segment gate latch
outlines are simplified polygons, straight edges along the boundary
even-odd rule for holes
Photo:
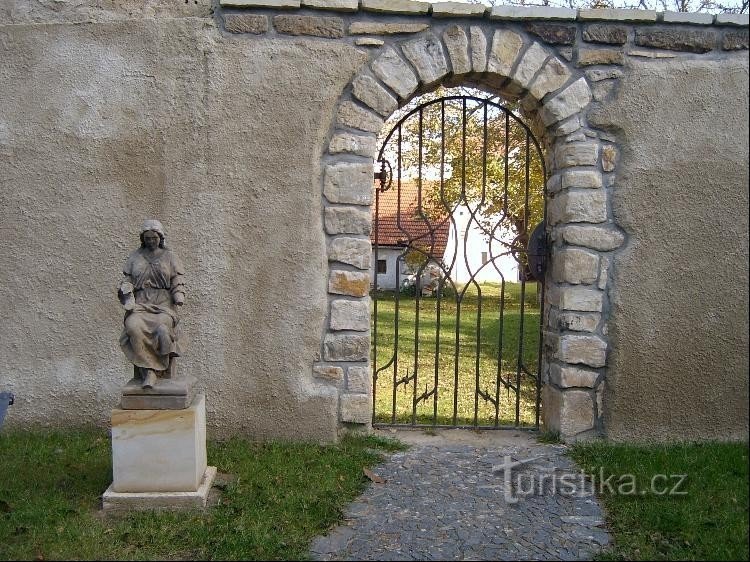
[[[545,222],[541,222],[533,230],[528,242],[527,249],[527,254],[529,265],[529,271],[533,279],[537,281],[542,281],[546,270],[548,253],[548,243]]]

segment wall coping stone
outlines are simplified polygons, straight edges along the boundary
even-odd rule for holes
[[[421,2],[413,0],[360,0],[360,8],[365,11],[385,13],[412,14],[428,14],[430,10],[430,4],[426,2]]]
[[[460,2],[452,2],[439,2],[431,4],[431,14],[435,17],[483,17],[488,10],[488,7],[482,4],[472,4]]]
[[[609,21],[647,22],[657,22],[657,12],[652,10],[640,10],[618,9],[606,8],[608,9],[579,9],[578,14],[578,21],[585,21],[596,20]]]
[[[220,6],[231,8],[255,8],[288,9],[303,8],[321,10],[348,12],[370,12],[411,16],[421,16],[430,15],[436,18],[459,17],[470,17],[479,19],[521,21],[593,21],[672,24],[681,25],[750,26],[749,14],[713,14],[698,12],[683,12],[625,9],[574,9],[540,6],[519,6],[503,5],[490,8],[481,4],[472,4],[450,1],[438,2],[434,4],[413,0],[220,0]]]
[[[707,13],[698,13],[680,12],[666,11],[661,14],[661,21],[665,23],[685,23],[703,25],[711,25],[714,21],[714,15]]]
[[[715,23],[721,25],[729,25],[746,26],[750,25],[750,14],[717,14],[715,18]]]
[[[357,12],[359,9],[359,0],[301,0],[302,7],[315,8],[325,10],[353,12]]]
[[[576,20],[576,9],[539,6],[528,6],[524,7],[520,6],[504,5],[492,7],[488,18],[495,20],[533,20],[537,19],[550,20]]]
[[[249,8],[284,8],[289,9],[300,8],[300,0],[220,0],[220,5],[224,7]]]

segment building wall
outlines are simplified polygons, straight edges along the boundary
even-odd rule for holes
[[[187,265],[188,301],[182,312],[187,351],[178,368],[197,377],[207,394],[208,426],[212,436],[327,440],[337,437],[340,419],[366,424],[367,390],[360,361],[333,366],[321,364],[331,311],[327,208],[322,201],[326,156],[341,95],[349,95],[352,78],[380,53],[377,41],[393,41],[389,33],[347,34],[351,22],[440,26],[478,22],[488,38],[496,28],[508,26],[570,62],[590,82],[594,98],[589,120],[620,147],[608,211],[627,234],[624,246],[612,254],[603,312],[610,320],[605,392],[600,394],[605,433],[617,440],[747,436],[747,151],[747,26],[689,24],[656,29],[683,33],[682,39],[660,49],[664,37],[634,47],[635,33],[652,30],[653,24],[622,20],[600,24],[612,39],[624,27],[627,46],[557,43],[552,29],[574,28],[576,42],[590,21],[545,25],[545,21],[440,19],[427,16],[335,13],[346,25],[291,25],[267,9],[227,23],[226,16],[240,14],[204,0],[184,8],[179,2],[91,2],[91,6],[15,0],[0,5],[0,201],[0,287],[6,298],[0,314],[0,387],[18,396],[5,422],[8,426],[105,424],[132,370],[117,346],[123,316],[115,292],[124,258],[138,245],[138,227],[146,217],[163,221],[169,244]],[[365,293],[357,266],[343,265],[340,287]],[[673,49],[705,39],[711,47]],[[591,66],[590,56],[611,58]],[[373,46],[356,45],[375,35]]]

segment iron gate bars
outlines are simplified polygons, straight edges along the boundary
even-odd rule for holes
[[[536,292],[530,292],[533,273],[528,264],[527,246],[532,229],[546,218],[546,172],[542,149],[530,130],[510,109],[491,100],[472,96],[447,96],[420,104],[401,118],[384,138],[377,160],[373,237],[373,328],[372,333],[373,421],[374,425],[492,428],[538,428],[541,400],[541,331],[544,311],[542,279],[536,283]],[[508,279],[510,258],[518,271],[519,284]],[[479,246],[485,248],[480,261],[474,251]]]

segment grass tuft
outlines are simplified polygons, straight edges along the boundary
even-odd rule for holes
[[[395,440],[372,436],[347,436],[335,445],[292,443],[254,443],[237,438],[222,442],[209,442],[209,462],[225,475],[221,480],[222,495],[219,505],[204,512],[172,513],[134,513],[116,517],[102,516],[99,497],[111,482],[111,441],[105,432],[92,429],[60,432],[5,432],[0,435],[0,488],[0,559],[165,559],[253,559],[274,560],[307,558],[310,540],[340,520],[343,507],[359,495],[368,482],[362,470],[382,460],[382,452],[400,450],[405,446]]]
[[[597,488],[608,514],[608,527],[614,538],[614,546],[600,557],[605,560],[748,560],[748,444],[727,443],[677,444],[646,446],[624,445],[593,442],[572,445],[571,455],[582,468],[599,480],[611,478],[614,490]],[[631,474],[639,492],[635,494],[617,493],[618,483],[628,481]],[[678,475],[687,475],[676,491],[685,494],[673,495],[668,492],[678,481]],[[666,475],[667,479],[658,476],[655,489],[651,484],[656,475]],[[668,493],[658,494],[666,489]]]

